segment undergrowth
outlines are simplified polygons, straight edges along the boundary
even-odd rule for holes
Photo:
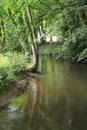
[[[0,54],[0,93],[2,93],[8,90],[11,86],[9,85],[9,81],[14,80],[16,76],[21,75],[22,75],[25,70],[27,69],[28,63],[26,59],[23,54],[19,53],[14,53],[10,52],[12,53],[7,52],[9,53]]]
[[[69,59],[73,60],[77,62],[86,63],[87,61],[87,45],[85,42],[84,44],[81,42],[76,43],[68,42],[70,43],[66,42],[62,43],[64,44],[52,43],[47,44],[43,45],[40,45],[39,48],[39,53],[42,55],[50,55],[58,58]]]

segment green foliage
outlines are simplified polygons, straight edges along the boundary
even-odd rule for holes
[[[52,44],[48,43],[50,44],[46,44],[39,47],[39,50],[40,54],[47,55],[51,55],[54,56],[52,55],[57,55],[59,51],[60,47],[60,45],[56,44]]]
[[[51,1],[49,0],[49,4],[48,6],[48,1],[45,1],[41,3],[42,5],[48,7],[45,9],[48,9],[48,11],[44,17],[46,20],[46,33],[49,37],[50,36],[57,34],[59,31],[60,30],[62,31],[63,41],[62,40],[63,45],[61,47],[57,46],[56,47],[57,49],[55,50],[55,45],[52,47],[51,45],[43,47],[42,51],[40,48],[40,52],[49,55],[47,54],[55,55],[57,51],[58,56],[59,55],[68,58],[74,59],[76,62],[79,57],[80,53],[83,52],[84,49],[87,48],[87,18],[86,20],[87,5],[85,1],[80,1],[76,0],[76,1],[64,0],[66,1],[60,0],[59,1],[53,0]],[[45,4],[47,3],[47,6]],[[50,5],[50,8],[49,6]]]
[[[4,69],[5,68],[0,68],[0,93],[1,93],[6,89],[7,83],[6,81],[8,80],[6,80],[7,74]]]
[[[28,65],[28,61],[27,63],[26,59],[23,54],[15,53],[8,53],[10,52],[3,54],[5,55],[0,54],[0,92],[3,93],[1,92],[8,90],[11,86],[7,83],[11,80],[14,80],[15,78],[15,76],[17,76],[21,74],[23,74],[23,72],[27,69],[26,66]]]
[[[86,39],[86,35],[87,29],[84,25],[83,27],[80,27],[76,29],[70,34],[69,34],[67,38],[66,37],[63,45],[64,46],[67,48],[68,55],[75,60],[77,60],[79,55],[87,46]]]
[[[67,56],[71,57],[72,59],[77,60],[78,57],[81,51],[82,52],[87,46],[87,44],[84,42],[85,43],[78,41],[76,43],[70,42],[65,42],[64,46],[63,44],[63,49],[65,47],[67,52]]]
[[[83,63],[87,62],[87,48],[85,48],[80,54],[78,58],[77,62],[82,62]]]
[[[81,63],[87,62],[87,47],[86,49],[87,45],[87,44],[82,42],[79,42],[73,43],[69,41],[67,42],[66,42],[63,44],[56,44],[58,43],[54,44],[46,44],[39,47],[39,53],[43,55],[47,55],[58,56],[58,58],[62,58],[66,59],[67,58],[72,59],[78,62],[83,62]]]

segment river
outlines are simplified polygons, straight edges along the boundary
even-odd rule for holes
[[[72,63],[68,62],[70,61],[56,60],[50,57],[46,57],[44,56],[40,58],[39,69],[42,72],[39,76],[39,80],[35,79],[32,78],[28,88],[25,93],[12,100],[9,106],[5,109],[0,111],[0,130],[87,130],[87,65]]]

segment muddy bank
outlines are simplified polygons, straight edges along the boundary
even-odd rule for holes
[[[16,86],[7,93],[2,95],[0,95],[0,109],[2,109],[8,106],[11,100],[16,97],[23,93],[27,88],[29,86],[30,82],[32,79],[33,78],[28,77],[27,78],[23,80],[19,80],[14,82],[13,86]]]

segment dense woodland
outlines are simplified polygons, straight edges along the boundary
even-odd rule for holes
[[[68,59],[72,60],[76,62],[85,63],[87,62],[87,1],[85,0],[0,0],[0,93],[4,92],[5,89],[6,91],[9,87],[8,81],[15,80],[15,76],[21,75],[26,72],[36,72],[38,67],[39,55],[41,54],[55,56],[53,57],[57,59],[59,58]],[[52,36],[57,36],[57,42],[52,42]],[[50,37],[50,42],[46,42],[47,37]]]

